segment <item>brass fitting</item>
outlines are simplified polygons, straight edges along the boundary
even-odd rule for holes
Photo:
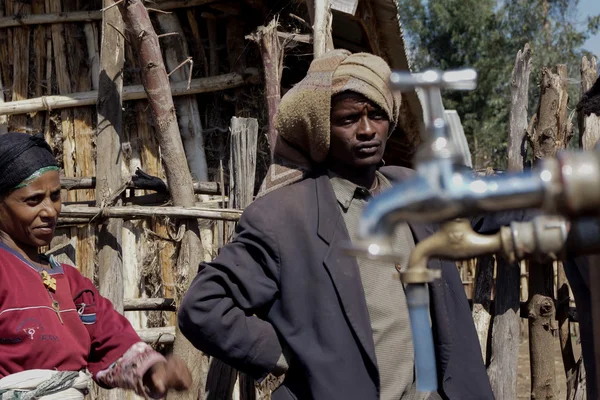
[[[493,235],[484,235],[476,233],[472,228],[468,220],[464,219],[457,219],[444,223],[439,231],[417,244],[410,257],[406,270],[400,272],[404,283],[421,283],[431,281],[423,279],[431,278],[429,274],[425,274],[424,270],[431,271],[427,269],[428,260],[432,257],[436,257],[455,260],[467,259],[481,255],[500,252],[503,248],[500,233]],[[436,277],[440,277],[442,271],[436,271],[438,273]]]

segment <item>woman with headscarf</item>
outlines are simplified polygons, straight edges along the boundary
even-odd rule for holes
[[[313,61],[305,78],[282,98],[276,122],[278,132],[274,158],[257,199],[245,210],[237,227],[235,240],[223,247],[215,261],[201,264],[198,274],[184,298],[179,313],[179,326],[186,337],[198,348],[261,380],[269,374],[287,374],[283,384],[271,394],[273,400],[305,399],[328,400],[389,400],[438,398],[462,400],[493,399],[467,299],[454,263],[432,260],[430,267],[443,269],[442,278],[430,284],[431,310],[438,370],[439,393],[417,393],[415,386],[413,345],[403,287],[394,264],[354,258],[345,253],[343,246],[356,236],[359,216],[370,196],[413,174],[407,168],[381,166],[386,140],[398,122],[401,97],[389,91],[388,80],[391,72],[385,61],[375,55],[335,50]],[[393,239],[396,251],[401,254],[404,266],[415,244],[435,231],[433,226],[407,223],[398,226]],[[473,223],[478,231],[494,229],[502,220],[476,219]]]
[[[169,389],[183,390],[189,386],[191,378],[188,370],[181,360],[173,357],[166,358],[141,341],[128,321],[114,309],[111,302],[101,296],[90,280],[84,277],[72,266],[60,264],[53,258],[40,253],[39,248],[50,244],[61,208],[61,188],[58,165],[42,136],[19,133],[0,134],[0,399],[83,399],[91,377],[102,387],[130,389],[142,396],[162,398]]]

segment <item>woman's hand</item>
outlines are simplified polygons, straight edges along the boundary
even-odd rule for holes
[[[145,386],[147,387],[150,395],[155,398],[163,398],[171,388],[178,391],[185,391],[191,386],[192,380],[191,374],[186,365],[180,358],[173,356],[168,356],[166,362],[159,362],[153,365],[146,373],[143,378]]]

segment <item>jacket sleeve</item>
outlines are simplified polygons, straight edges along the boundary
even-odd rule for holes
[[[260,380],[267,376],[273,369],[282,353],[282,347],[273,326],[263,319],[278,296],[279,262],[277,243],[270,229],[269,216],[272,212],[254,202],[246,209],[237,226],[235,239],[222,248],[217,258],[209,263],[202,263],[196,276],[182,302],[178,315],[178,320],[181,331],[196,348],[217,358],[250,375],[255,379]]]
[[[471,225],[476,232],[483,234],[494,234],[498,232],[502,226],[508,226],[512,221],[522,222],[531,220],[534,217],[541,214],[540,210],[530,209],[518,209],[520,210],[502,211],[478,215],[471,218]]]
[[[107,299],[101,296],[91,281],[83,276],[74,267],[63,266],[68,277],[75,305],[91,339],[91,345],[88,360],[88,368],[95,378],[98,372],[107,368],[121,357],[130,348],[141,340],[127,319],[113,308],[113,304]]]

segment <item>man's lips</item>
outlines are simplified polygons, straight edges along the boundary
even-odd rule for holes
[[[376,153],[380,147],[382,142],[378,141],[369,141],[367,142],[362,142],[358,144],[355,146],[355,150],[360,154],[365,155],[371,155]]]
[[[43,225],[34,228],[35,230],[44,233],[51,233],[54,231],[55,227],[55,225]]]

